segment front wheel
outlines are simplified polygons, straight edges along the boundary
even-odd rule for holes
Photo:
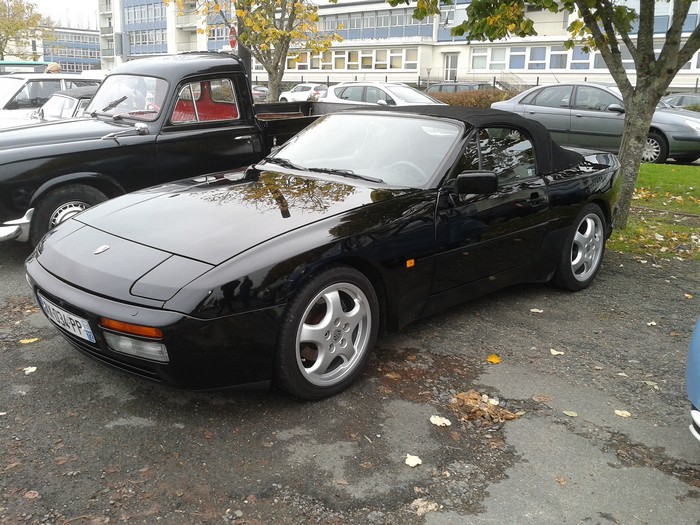
[[[275,385],[285,391],[301,399],[318,400],[339,393],[353,383],[366,364],[378,335],[378,302],[373,286],[363,274],[347,266],[336,266],[328,269],[318,274],[302,287],[289,303],[283,318],[277,347],[275,371]]]
[[[668,147],[665,138],[661,135],[651,130],[648,134],[642,154],[642,161],[648,163],[655,163],[662,164],[667,160],[668,154]]]
[[[599,206],[592,204],[587,204],[577,218],[567,238],[556,274],[556,283],[559,287],[574,291],[582,290],[590,285],[595,278],[600,268],[605,248],[605,219]]]
[[[100,191],[90,186],[79,184],[62,186],[50,192],[39,201],[32,219],[30,231],[30,240],[35,246],[48,231],[80,212],[91,206],[98,204],[107,200],[107,196]]]

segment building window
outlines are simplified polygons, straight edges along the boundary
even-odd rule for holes
[[[495,70],[502,70],[506,69],[506,48],[494,48],[490,50],[490,61],[489,65],[490,69]]]
[[[509,65],[510,69],[525,69],[526,47],[512,47],[510,50]]]
[[[473,48],[472,51],[471,64],[471,68],[476,70],[477,69],[481,70],[483,69],[487,69],[487,57],[488,49],[484,48]],[[449,80],[457,80],[455,78]]]
[[[590,69],[590,54],[584,51],[583,46],[575,46],[572,52],[571,69]]]
[[[365,14],[365,15],[362,20],[362,22],[363,28],[370,29],[375,27],[376,19],[374,15],[372,14]]]
[[[550,50],[550,69],[566,69],[568,60],[568,52],[564,46],[552,46]]]
[[[528,69],[532,70],[545,69],[546,67],[546,55],[547,47],[531,47],[529,55]]]
[[[444,80],[449,81],[455,81],[457,77],[458,58],[459,54],[457,53],[448,53],[444,55]]]

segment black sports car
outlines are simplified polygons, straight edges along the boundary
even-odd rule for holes
[[[264,161],[243,170],[198,177],[135,192],[93,207],[49,232],[27,260],[28,279],[43,310],[70,343],[88,355],[117,368],[180,387],[202,389],[271,383],[300,398],[317,399],[340,392],[353,382],[364,366],[379,333],[396,331],[416,319],[462,301],[514,283],[551,281],[572,291],[588,287],[599,270],[616,203],[618,162],[614,154],[577,152],[559,147],[540,124],[505,112],[437,106],[340,112],[322,117]]]

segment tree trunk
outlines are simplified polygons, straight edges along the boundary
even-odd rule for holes
[[[619,153],[621,185],[617,209],[613,218],[615,228],[622,229],[626,227],[633,195],[649,128],[657,103],[650,104],[649,99],[656,99],[636,92],[630,101],[626,104],[625,123],[625,129]]]
[[[268,70],[268,95],[267,102],[274,102],[278,101],[281,91],[281,86],[284,72],[284,68],[282,67],[282,71],[272,71]]]

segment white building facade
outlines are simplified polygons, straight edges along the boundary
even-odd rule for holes
[[[530,85],[575,80],[613,82],[599,52],[586,53],[580,45],[568,51],[564,46],[570,14],[539,11],[529,12],[539,36],[524,38],[510,38],[504,41],[467,43],[465,37],[451,37],[450,30],[464,20],[467,0],[456,0],[442,7],[440,15],[420,21],[412,17],[413,7],[391,7],[382,0],[356,0],[334,4],[324,0],[318,0],[321,31],[336,31],[344,40],[335,43],[329,51],[318,55],[303,51],[287,61],[285,81],[292,83],[304,81],[332,83],[349,80],[390,80],[422,85],[445,81],[477,81],[518,88]],[[99,8],[102,67],[109,70],[123,61],[142,56],[198,50],[219,50],[229,45],[228,29],[224,27],[203,31],[208,25],[195,14],[195,1],[185,2],[185,8],[180,14],[172,1],[167,9],[161,0],[97,0]],[[678,74],[672,86],[674,90],[695,90],[700,76],[700,58],[697,53]],[[673,0],[656,2],[655,39],[661,49],[673,8]],[[700,11],[699,2],[694,1],[684,27],[688,36],[697,24]],[[254,83],[266,83],[267,75],[262,66],[253,62],[251,76]],[[634,77],[631,56],[623,55]]]

